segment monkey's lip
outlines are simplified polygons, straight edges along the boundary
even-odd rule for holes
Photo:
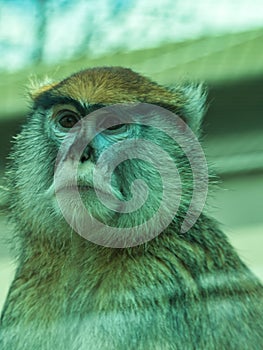
[[[104,190],[99,188],[95,188],[95,187],[89,184],[73,184],[67,183],[69,184],[62,184],[55,187],[55,192],[56,194],[61,192],[66,193],[71,193],[86,192],[91,191],[100,192],[104,194],[105,195],[109,195],[111,194]]]

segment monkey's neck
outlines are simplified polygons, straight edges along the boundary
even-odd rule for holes
[[[58,241],[41,238],[32,239],[24,244],[21,251],[20,268],[24,275],[30,277],[35,275],[45,283],[45,279],[53,280],[55,284],[65,282],[68,287],[79,283],[79,278],[87,290],[106,283],[122,284],[127,286],[131,285],[131,273],[135,284],[144,275],[145,281],[153,279],[159,280],[160,275],[163,279],[170,278],[182,281],[182,275],[188,282],[190,278],[189,273],[193,279],[203,273],[219,269],[226,269],[230,267],[236,268],[242,264],[223,234],[218,230],[207,230],[207,224],[202,231],[201,225],[184,235],[177,234],[174,227],[168,230],[146,244],[130,248],[108,248],[94,244],[75,234],[66,241]]]
[[[219,242],[226,239],[219,233],[212,232],[213,240],[208,240],[208,246],[200,236],[200,242],[194,240],[196,231],[183,238],[173,233],[162,234],[157,238],[144,245],[128,249],[115,249],[98,246],[87,241],[77,235],[66,243],[55,244],[47,240],[32,240],[24,247],[16,277],[9,298],[8,306],[10,315],[19,297],[20,309],[30,318],[32,312],[32,320],[38,314],[40,321],[44,313],[46,322],[63,317],[68,313],[76,313],[79,317],[84,316],[88,313],[110,312],[114,309],[134,310],[142,306],[163,305],[165,299],[169,303],[170,297],[184,307],[185,302],[195,302],[202,294],[201,288],[205,291],[205,283],[209,283],[209,275],[211,275],[210,281],[215,281],[214,276],[224,276],[223,285],[215,288],[224,288],[224,284],[229,284],[228,276],[235,275],[244,267],[226,240],[224,246]],[[203,288],[199,279],[207,275],[208,282],[204,282]]]
[[[76,235],[71,241],[57,246],[47,241],[34,240],[24,248],[14,287],[19,289],[21,298],[31,299],[32,305],[39,305],[38,299],[44,299],[43,304],[49,304],[49,298],[60,298],[59,306],[63,304],[65,308],[75,309],[82,313],[102,310],[106,311],[121,305],[129,308],[135,301],[146,305],[154,303],[154,298],[169,298],[172,294],[188,292],[195,293],[193,286],[193,280],[189,273],[186,263],[179,255],[185,256],[182,251],[177,257],[174,251],[176,245],[179,250],[184,249],[167,237],[161,237],[147,244],[129,249],[115,249],[107,248],[93,244]],[[57,309],[57,313],[62,311]],[[55,313],[54,309],[51,314]]]

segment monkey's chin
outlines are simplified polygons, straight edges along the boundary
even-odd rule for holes
[[[111,205],[111,208],[110,208],[102,202],[100,198],[98,198],[98,191],[96,191],[92,188],[90,188],[86,191],[87,190],[81,190],[79,191],[82,202],[86,209],[87,213],[97,220],[106,225],[111,225],[114,223],[118,216],[118,206],[112,202],[110,202],[110,198],[112,197],[104,193],[102,194],[105,199],[106,197],[108,201]]]
[[[112,196],[104,192],[100,197],[105,198],[112,208],[110,208],[102,202],[98,195],[98,190],[88,186],[83,186],[78,188],[74,187],[67,187],[61,188],[56,192],[54,205],[57,213],[59,212],[70,225],[74,227],[81,227],[81,231],[88,226],[92,226],[96,220],[100,223],[104,225],[114,226],[118,216],[118,205],[111,200]]]

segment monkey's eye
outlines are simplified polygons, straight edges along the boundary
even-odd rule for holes
[[[99,128],[105,129],[103,131],[103,133],[110,134],[116,133],[123,132],[126,130],[127,126],[127,124],[120,123],[120,119],[118,117],[110,115],[107,115],[99,124]],[[116,124],[117,123],[119,124]]]
[[[72,111],[68,110],[62,110],[64,111],[60,111],[57,115],[57,119],[58,123],[62,128],[67,129],[71,129],[80,119],[78,115]]]

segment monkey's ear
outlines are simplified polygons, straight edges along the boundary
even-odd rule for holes
[[[191,83],[189,84],[181,85],[174,88],[174,91],[181,94],[184,102],[183,105],[180,109],[180,113],[186,122],[192,130],[197,136],[200,134],[202,121],[207,109],[206,101],[207,99],[207,91],[206,87],[202,84],[195,84]]]
[[[58,83],[51,80],[50,78],[46,77],[45,78],[43,81],[40,81],[35,78],[32,78],[31,76],[31,78],[28,85],[28,89],[29,95],[32,100],[35,100],[38,96],[44,92],[49,90],[57,85]]]

